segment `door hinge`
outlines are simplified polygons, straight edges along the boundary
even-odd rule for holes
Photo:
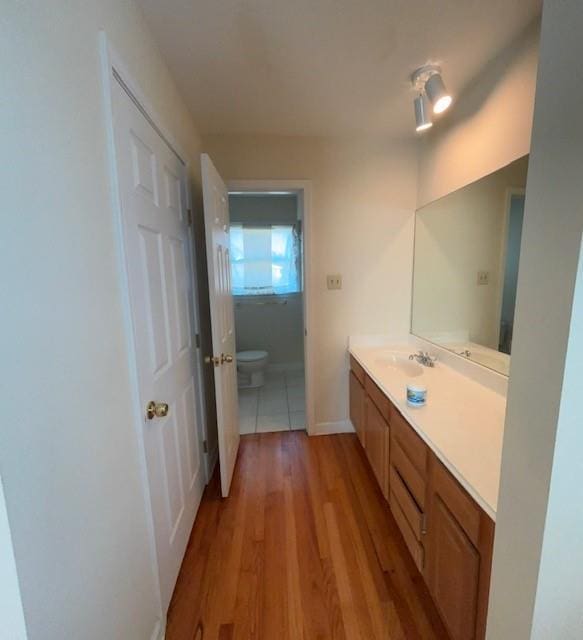
[[[206,455],[208,452],[208,446],[206,438],[204,441],[203,439],[203,451]]]
[[[200,333],[199,335],[198,332],[195,336],[195,341],[196,347],[200,349],[201,345]]]
[[[187,210],[187,222],[188,226],[192,226],[192,211],[189,207]]]

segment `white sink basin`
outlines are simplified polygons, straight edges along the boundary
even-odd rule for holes
[[[417,363],[409,360],[407,355],[400,353],[388,353],[378,357],[376,360],[377,363],[382,365],[399,371],[409,377],[417,377],[423,375],[423,367]]]

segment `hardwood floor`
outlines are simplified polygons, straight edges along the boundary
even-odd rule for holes
[[[329,638],[351,640],[428,640],[447,639],[447,635],[424,584],[413,563],[354,434],[308,438],[304,431],[243,436],[230,499],[221,500],[217,473],[204,494],[169,611],[166,640],[324,640]]]

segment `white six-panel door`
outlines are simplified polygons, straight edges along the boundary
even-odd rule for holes
[[[163,610],[167,610],[203,490],[204,482],[197,414],[196,374],[195,357],[190,235],[187,217],[187,182],[186,167],[145,117],[118,82],[114,81],[112,87],[115,147],[123,227],[123,241],[128,278],[139,383],[139,392],[143,415],[143,435]],[[156,403],[154,415],[148,418],[146,408],[150,401]]]
[[[240,435],[239,428],[235,333],[230,258],[228,193],[224,182],[207,154],[201,156],[205,225],[213,349],[215,381],[221,486],[223,498],[228,496],[238,450]]]

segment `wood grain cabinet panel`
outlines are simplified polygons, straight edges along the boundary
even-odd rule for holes
[[[389,426],[388,424],[373,401],[367,395],[365,404],[366,408],[365,417],[365,450],[370,464],[385,497],[387,497],[387,479],[388,469],[386,465],[386,447],[389,446]]]
[[[392,508],[395,501],[398,503],[417,540],[421,541],[423,533],[423,529],[424,515],[410,493],[394,466],[390,466],[390,477],[389,482],[391,498],[390,503]]]
[[[391,465],[395,467],[410,492],[421,509],[424,508],[426,497],[426,482],[424,478],[410,460],[397,441],[393,439],[391,446]]]
[[[350,419],[355,429],[360,442],[363,447],[365,446],[365,391],[363,386],[360,382],[355,373],[351,370],[349,377],[349,401]]]
[[[419,571],[423,572],[424,556],[424,550],[422,545],[418,540],[416,534],[413,530],[406,515],[403,510],[401,502],[396,497],[396,495],[391,488],[389,500],[391,511],[400,530],[406,545]]]
[[[428,448],[424,441],[420,438],[414,430],[398,411],[394,408],[391,420],[392,430],[391,437],[396,441],[407,456],[422,478],[425,479],[428,454]]]
[[[494,524],[432,452],[428,462],[428,472],[425,549],[426,554],[424,575],[430,591],[453,640],[483,640],[485,635],[494,533]]]
[[[365,390],[368,397],[374,402],[382,416],[386,421],[390,422],[392,404],[377,385],[373,381],[369,376],[365,376]]]
[[[430,591],[453,640],[476,640],[476,621],[480,564],[479,553],[440,497],[436,493],[432,500],[426,547],[426,579]]]
[[[366,374],[364,369],[355,358],[351,354],[350,359],[350,369],[355,375],[359,382],[364,386],[365,382],[365,378]]]

